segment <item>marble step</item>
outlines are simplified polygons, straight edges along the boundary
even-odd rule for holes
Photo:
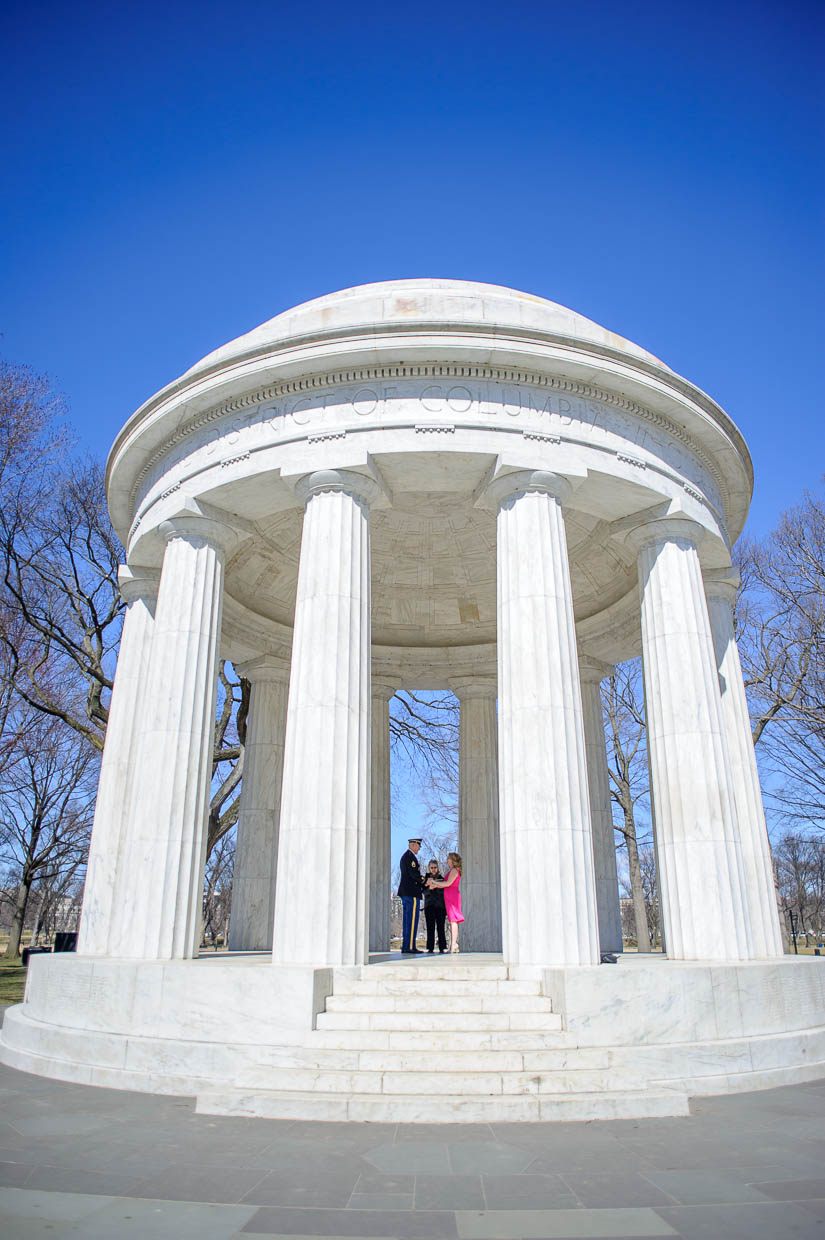
[[[676,1090],[650,1090],[579,1093],[470,1096],[432,1095],[425,1097],[403,1094],[341,1094],[287,1090],[227,1090],[206,1091],[197,1096],[196,1112],[200,1114],[334,1121],[403,1123],[455,1123],[581,1121],[603,1119],[668,1117],[689,1114],[688,1095]]]
[[[457,1049],[452,1046],[448,1049],[435,1051],[395,1050],[370,1050],[360,1049],[357,1053],[359,1068],[368,1071],[394,1072],[398,1071],[444,1073],[475,1071],[503,1073],[508,1072],[530,1073],[595,1071],[608,1072],[611,1060],[607,1050],[593,1048],[540,1050],[524,1050],[520,1049],[500,1050]]]
[[[396,1070],[357,1068],[272,1067],[244,1072],[239,1079],[246,1087],[307,1092],[410,1095],[417,1096],[432,1094],[451,1097],[581,1093],[600,1093],[636,1089],[642,1083],[638,1074],[625,1071],[581,1069],[533,1072],[500,1069],[492,1070],[472,1065],[450,1069],[445,1065],[438,1071],[419,1070],[411,1061],[398,1065]]]
[[[439,959],[432,957],[427,964],[409,963],[368,965],[361,967],[356,975],[362,980],[382,979],[415,982],[440,980],[445,981],[490,981],[525,980],[523,975],[528,971],[519,969],[517,974],[505,965],[463,965],[456,963],[444,963]],[[335,979],[336,989],[340,972],[336,970]],[[535,974],[536,981],[539,974]]]
[[[422,993],[396,995],[392,994],[340,994],[336,992],[326,999],[326,1012],[360,1012],[369,1014],[390,1012],[429,1013],[436,1015],[447,1013],[548,1013],[552,1011],[551,1000],[545,997],[503,994],[434,995]]]
[[[484,978],[469,980],[439,977],[420,979],[403,976],[377,977],[373,974],[368,977],[334,977],[334,995],[407,995],[413,993],[425,993],[441,996],[487,996],[504,995],[536,997],[542,994],[539,980],[494,979]]]
[[[311,1034],[311,1045],[338,1050],[368,1050],[431,1051],[447,1054],[459,1051],[493,1050],[498,1051],[516,1050],[528,1052],[557,1049],[561,1040],[566,1037],[555,1028],[548,1031],[467,1031],[443,1030],[424,1032],[407,1029],[394,1031],[370,1029],[325,1029],[320,1027]]]
[[[557,1014],[550,1012],[535,1013],[513,1012],[412,1012],[408,1010],[383,1012],[341,1011],[327,1011],[317,1016],[318,1030],[368,1030],[407,1031],[412,1023],[418,1032],[476,1031],[481,1032],[532,1030],[548,1032],[561,1030],[561,1019]]]

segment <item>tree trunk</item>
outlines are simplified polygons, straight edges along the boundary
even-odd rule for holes
[[[651,949],[647,918],[647,913],[635,829],[635,823],[632,816],[625,811],[625,826],[623,832],[628,853],[629,872],[637,940],[637,952],[642,953],[649,953]]]
[[[20,946],[25,916],[31,888],[31,878],[24,877],[19,886],[10,931],[9,939],[4,959],[20,958]]]

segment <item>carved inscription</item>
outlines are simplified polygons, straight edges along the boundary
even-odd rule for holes
[[[525,437],[555,444],[567,440],[613,449],[619,459],[644,470],[656,462],[679,475],[685,487],[706,496],[717,509],[723,508],[713,477],[713,465],[680,429],[662,417],[621,398],[560,378],[489,368],[471,367],[424,365],[341,373],[319,383],[302,380],[286,383],[258,403],[247,397],[212,414],[202,415],[167,451],[156,458],[151,473],[143,478],[144,496],[184,460],[193,473],[217,463],[228,465],[246,460],[255,450],[286,440],[305,437],[312,443],[345,436],[367,426],[410,427],[421,435],[452,433],[461,426],[519,429]]]

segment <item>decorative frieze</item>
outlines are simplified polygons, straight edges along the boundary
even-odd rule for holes
[[[288,437],[300,437],[302,429],[334,409],[342,419],[360,424],[386,424],[396,401],[411,400],[419,416],[412,415],[413,427],[426,426],[419,414],[449,413],[466,417],[473,426],[501,413],[505,419],[555,417],[562,426],[590,433],[599,425],[610,431],[617,416],[616,433],[636,439],[652,453],[670,455],[679,470],[700,466],[707,476],[710,501],[718,508],[724,507],[725,487],[721,471],[699,442],[674,421],[618,393],[562,376],[494,366],[435,364],[356,368],[284,381],[206,410],[179,426],[147,459],[132,488],[133,505],[161,465],[164,472],[202,448],[207,452],[221,440],[230,445],[241,436],[268,425],[268,433],[258,432],[262,445]],[[312,443],[346,428],[338,427],[311,433]],[[547,434],[540,428],[526,428],[530,434]],[[550,442],[561,438],[550,432]]]

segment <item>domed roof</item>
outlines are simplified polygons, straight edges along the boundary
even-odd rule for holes
[[[304,337],[330,337],[452,325],[471,324],[494,332],[535,334],[616,351],[661,367],[665,364],[647,351],[572,310],[538,296],[497,285],[446,279],[417,278],[393,280],[358,286],[328,294],[289,309],[208,354],[185,373],[189,375],[252,354],[258,354]]]

